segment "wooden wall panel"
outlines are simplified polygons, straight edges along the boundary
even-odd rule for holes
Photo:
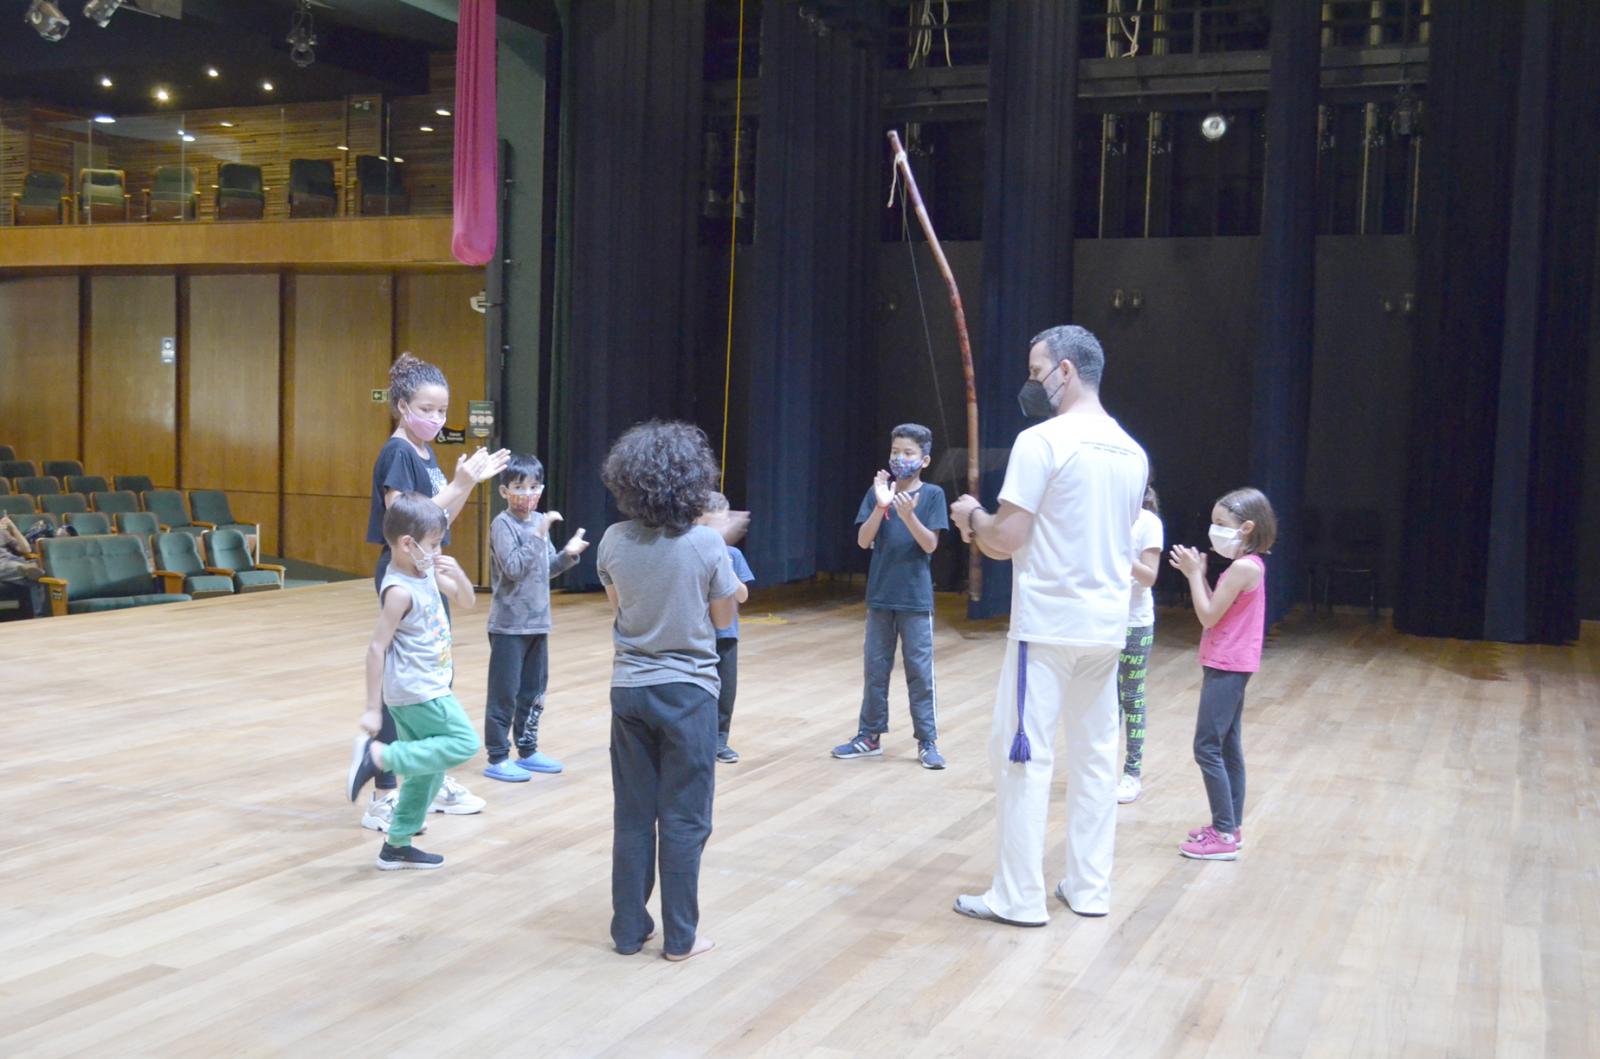
[[[279,434],[280,346],[280,281],[277,273],[197,275],[188,278],[186,342],[180,374],[184,410],[181,439],[182,486],[186,489],[222,489],[229,493],[236,518],[263,523],[264,547],[270,551],[277,546],[278,498],[281,451]]]
[[[176,337],[176,278],[171,275],[98,275],[90,278],[90,322],[84,360],[83,409],[84,464],[97,474],[148,474],[159,487],[173,487],[176,477],[176,366],[161,363],[160,344],[163,337]]]
[[[14,101],[0,100],[0,209],[4,209],[0,221],[0,225],[11,224],[11,195],[20,194],[26,169],[29,143],[28,108],[24,104]]]
[[[469,298],[483,290],[484,276],[480,270],[459,270],[447,273],[409,273],[396,276],[395,352],[408,351],[441,367],[450,383],[451,399],[448,426],[465,429],[469,401],[484,399],[487,394],[485,364],[485,316],[471,309]],[[481,583],[486,583],[487,571],[480,568],[482,555],[481,516],[485,490],[481,488],[452,531],[452,555]],[[457,458],[479,446],[469,438],[466,445],[435,445],[438,462],[447,476],[452,475]]]
[[[0,442],[16,448],[19,458],[35,460],[79,457],[79,343],[79,280],[75,275],[0,279]]]
[[[354,572],[369,571],[376,550],[364,541],[373,460],[393,426],[386,404],[371,401],[371,390],[386,388],[392,350],[393,280],[389,275],[302,274],[290,277],[285,315],[284,517],[282,546],[288,555]]]

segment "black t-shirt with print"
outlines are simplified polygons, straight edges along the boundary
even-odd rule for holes
[[[430,497],[435,496],[445,488],[447,482],[430,447],[426,460],[419,456],[409,441],[392,436],[380,450],[373,469],[371,502],[366,542],[384,546],[383,521],[386,508],[384,499],[387,489],[414,492]],[[447,545],[451,542],[448,526],[442,542]]]

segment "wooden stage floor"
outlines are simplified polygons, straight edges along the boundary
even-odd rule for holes
[[[362,654],[376,612],[369,584],[356,582],[248,598],[7,625],[0,634],[4,670],[0,938],[0,1055],[230,1055],[746,1055],[799,1056],[1216,1055],[1600,1055],[1600,635],[1573,649],[1520,648],[1403,638],[1351,615],[1294,624],[1276,639],[1247,701],[1250,842],[1238,863],[1187,862],[1174,846],[1207,812],[1189,746],[1198,685],[1193,617],[1163,612],[1151,680],[1146,795],[1120,812],[1112,915],[1083,921],[1056,907],[1047,929],[1021,930],[967,921],[949,911],[956,893],[983,890],[992,866],[992,790],[984,751],[1003,633],[956,624],[957,599],[942,599],[936,651],[945,773],[918,768],[898,675],[884,759],[834,762],[827,748],[853,734],[860,682],[861,604],[821,593],[758,596],[748,611],[734,739],[744,762],[719,768],[715,828],[703,865],[702,928],[720,947],[687,965],[613,954],[607,940],[611,794],[607,750],[608,614],[600,597],[560,597],[543,747],[567,763],[566,774],[509,787],[481,777],[482,757],[456,774],[490,802],[479,817],[433,817],[423,846],[448,857],[440,873],[380,873],[371,866],[379,844],[339,792],[362,698]],[[458,694],[480,719],[487,655],[483,602],[456,621]],[[1051,886],[1061,854],[1058,797],[1046,874]]]

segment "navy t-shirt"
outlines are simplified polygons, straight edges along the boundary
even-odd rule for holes
[[[933,592],[931,574],[931,554],[924,551],[892,507],[886,512],[873,545],[869,571],[866,602],[869,607],[897,611],[931,612],[933,608]],[[947,506],[944,493],[939,486],[924,482],[918,489],[914,508],[917,519],[929,530],[937,532],[948,528]],[[869,488],[859,509],[856,525],[861,525],[869,519],[877,505],[874,489]]]
[[[384,546],[383,523],[386,507],[384,499],[387,489],[419,493],[430,497],[435,496],[446,487],[447,482],[430,447],[426,460],[419,456],[407,440],[391,436],[380,451],[373,469],[371,502],[366,542]],[[447,545],[451,541],[448,526],[442,541]]]

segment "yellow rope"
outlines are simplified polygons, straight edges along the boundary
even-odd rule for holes
[[[736,260],[741,137],[742,131],[742,96],[745,31],[745,0],[740,0],[736,71],[736,93],[735,132],[733,146],[733,176],[730,203],[731,224],[730,234],[728,300],[722,434],[720,452],[719,490],[725,487],[727,462],[727,446],[731,389],[731,366],[734,318],[734,291]]]

